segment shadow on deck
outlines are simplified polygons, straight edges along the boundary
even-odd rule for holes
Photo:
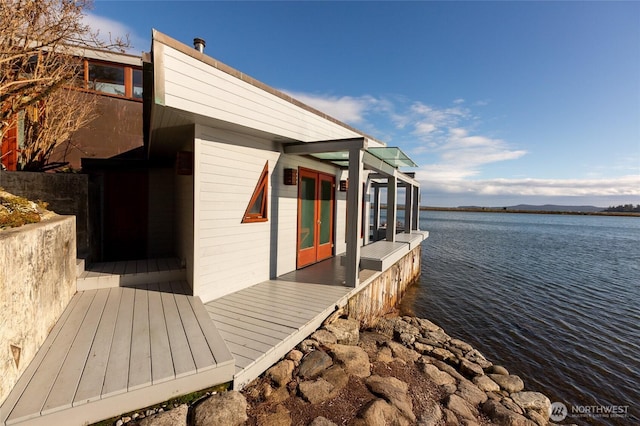
[[[317,328],[339,306],[345,304],[352,289],[342,286],[344,273],[335,258],[203,304],[199,297],[190,296],[191,290],[184,278],[184,270],[171,260],[89,265],[86,271],[79,271],[78,283],[86,289],[76,293],[38,352],[0,408],[0,424],[13,425],[87,424],[161,402],[177,396],[231,381],[238,390],[258,376]],[[183,280],[170,281],[175,275]]]

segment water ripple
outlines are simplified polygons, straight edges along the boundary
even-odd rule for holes
[[[451,334],[468,341],[496,363],[501,363],[524,378],[528,390],[540,390],[553,400],[572,405],[630,405],[631,416],[625,419],[608,419],[610,424],[639,423],[640,375],[640,220],[634,218],[574,216],[428,212],[420,227],[430,231],[430,238],[424,243],[421,281],[413,294],[405,299],[404,308],[439,323]],[[595,425],[595,419],[572,418],[573,423]]]

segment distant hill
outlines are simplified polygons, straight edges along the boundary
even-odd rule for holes
[[[519,210],[542,211],[558,211],[581,212],[597,212],[605,210],[601,207],[591,206],[573,206],[553,205],[549,204],[543,205],[531,205],[521,204],[515,206],[507,207],[508,209]]]

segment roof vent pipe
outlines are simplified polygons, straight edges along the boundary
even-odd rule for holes
[[[200,53],[204,53],[205,44],[205,40],[200,38],[194,38],[193,40],[194,48],[200,52]]]

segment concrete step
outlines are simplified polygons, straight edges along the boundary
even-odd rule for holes
[[[77,290],[81,291],[117,287],[126,287],[144,284],[177,281],[181,281],[186,279],[186,269],[175,259],[163,259],[156,262],[154,260],[133,262],[119,262],[107,264],[94,264],[84,267],[77,279]],[[106,270],[118,272],[103,272]],[[153,264],[153,268],[149,266]]]

